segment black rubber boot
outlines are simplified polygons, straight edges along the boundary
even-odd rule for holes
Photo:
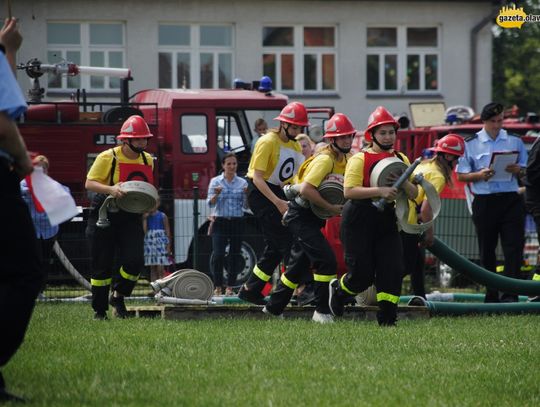
[[[396,326],[397,318],[397,304],[392,303],[388,301],[381,301],[377,304],[379,305],[379,310],[377,313],[377,320],[380,326]]]

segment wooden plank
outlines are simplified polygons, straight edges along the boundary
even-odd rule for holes
[[[271,319],[273,318],[262,312],[262,306],[246,305],[161,305],[159,306],[145,306],[127,307],[128,311],[138,317],[160,317],[164,319],[175,320],[195,320],[225,318],[242,318],[265,319]],[[373,306],[350,306],[345,308],[345,313],[342,319],[355,320],[376,320],[376,313],[379,307]],[[424,318],[429,318],[429,310],[425,307],[398,306],[398,320]],[[315,308],[311,306],[288,306],[284,312],[284,319],[294,318],[311,319]]]

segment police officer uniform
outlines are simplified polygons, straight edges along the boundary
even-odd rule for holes
[[[504,275],[508,277],[517,278],[523,259],[525,212],[523,199],[518,193],[518,179],[513,175],[510,181],[503,181],[479,180],[471,183],[471,189],[474,195],[472,207],[472,217],[477,234],[482,265],[488,270],[496,273],[496,249],[499,235],[504,256]],[[509,134],[502,128],[494,139],[489,135],[485,128],[465,141],[465,153],[459,160],[456,170],[458,174],[474,173],[490,167],[492,157],[494,152],[517,152],[519,157],[516,163],[525,168],[527,161],[527,153],[523,143],[519,137]],[[517,294],[501,293],[488,287],[485,298],[485,302],[514,302],[518,300]],[[481,118],[485,122],[493,117],[501,115],[503,110],[501,104],[491,103],[484,107]]]

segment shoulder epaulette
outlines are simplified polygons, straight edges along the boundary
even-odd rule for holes
[[[476,139],[478,136],[478,134],[474,133],[476,134],[473,134],[464,138],[465,143],[466,142]]]

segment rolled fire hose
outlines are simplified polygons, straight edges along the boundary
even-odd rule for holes
[[[332,204],[344,204],[345,200],[343,193],[343,176],[340,174],[331,173],[322,181],[318,188],[318,191],[323,198],[328,202]],[[323,208],[313,204],[299,195],[299,184],[295,184],[293,185],[285,185],[283,189],[286,199],[290,201],[294,200],[299,205],[304,208],[311,208],[314,214],[321,219],[328,219],[334,215]]]
[[[212,294],[213,296],[214,286],[211,279],[205,274],[199,271],[190,269],[183,269],[176,272],[165,278],[151,282],[152,289],[157,293],[155,297],[158,303],[181,304],[199,304],[197,305],[211,304]]]
[[[336,205],[341,205],[345,203],[345,200],[343,190],[343,183],[344,177],[340,174],[331,173],[322,181],[318,188],[318,191],[322,198],[331,204]],[[311,209],[316,216],[322,219],[327,219],[335,215],[321,207],[317,206],[310,202]]]
[[[65,254],[57,241],[56,240],[53,246],[53,249],[57,256],[59,260],[68,272],[73,276],[76,281],[89,291],[91,291],[91,285],[75,268]]]
[[[158,198],[158,193],[156,189],[152,184],[142,181],[129,181],[122,183],[121,188],[126,194],[119,198],[114,198],[111,194],[106,198],[99,210],[99,217],[96,226],[103,228],[111,225],[108,219],[108,212],[116,212],[120,209],[126,212],[141,214],[150,210],[155,206]]]
[[[405,233],[414,234],[420,234],[431,227],[440,212],[441,206],[441,201],[437,192],[431,183],[426,180],[419,174],[414,177],[418,183],[425,191],[427,201],[429,202],[433,212],[433,217],[430,221],[420,224],[408,224],[409,208],[409,201],[405,193],[401,191],[398,194],[396,201],[396,216],[400,227]],[[393,174],[402,174],[408,166],[403,161],[396,157],[388,157],[378,162],[373,168],[370,178],[370,185],[379,187],[386,186],[391,186],[392,182],[388,178]]]

